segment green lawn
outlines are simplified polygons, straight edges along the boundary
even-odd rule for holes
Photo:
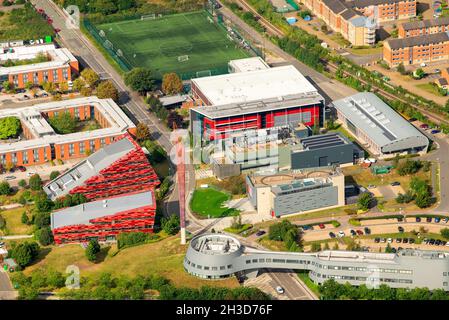
[[[240,211],[236,209],[231,209],[223,206],[223,203],[231,198],[229,194],[210,188],[204,188],[202,189],[197,189],[194,191],[190,205],[191,210],[195,213],[203,217],[209,217],[214,218],[237,215]]]
[[[426,83],[422,84],[419,84],[415,86],[426,91],[436,96],[444,96],[439,91],[437,87],[434,83]]]
[[[30,212],[32,207],[28,206],[26,207],[17,208],[9,210],[1,211],[0,214],[6,221],[6,227],[4,230],[0,230],[0,235],[25,235],[32,234],[33,226],[29,225],[26,225],[21,222],[21,218],[24,211]],[[28,213],[29,218],[31,219],[32,214]]]
[[[226,70],[229,60],[249,57],[248,53],[242,49],[236,47],[236,43],[228,39],[225,31],[215,24],[210,22],[205,11],[199,11],[165,16],[151,20],[132,20],[96,25],[97,29],[104,31],[108,40],[113,44],[114,50],[122,50],[125,62],[134,67],[147,67],[153,70],[158,78],[166,72],[177,72],[185,78],[189,75],[196,77],[196,72],[215,69],[222,69]],[[178,57],[188,55],[188,61],[179,62]]]
[[[319,286],[312,281],[309,276],[309,271],[297,271],[297,275],[299,279],[303,281],[306,286],[319,298],[320,297]]]

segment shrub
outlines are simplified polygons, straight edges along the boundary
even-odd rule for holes
[[[147,233],[139,232],[122,232],[124,233],[120,233],[117,237],[117,245],[119,249],[120,249],[126,246],[130,246],[138,244],[145,243],[148,239],[148,235]]]
[[[100,251],[100,246],[97,239],[91,239],[88,244],[85,251],[85,254],[88,260],[92,262],[96,261],[97,257],[97,255]]]
[[[25,242],[17,245],[12,249],[11,254],[12,258],[14,258],[17,264],[22,268],[23,268],[28,265],[36,259],[38,255],[39,251],[39,245],[35,242]]]
[[[42,188],[42,181],[41,177],[37,174],[34,174],[34,175],[30,177],[29,182],[30,189],[36,191],[40,191]]]
[[[10,195],[12,190],[11,189],[11,188],[8,182],[6,181],[4,181],[0,183],[0,195]]]

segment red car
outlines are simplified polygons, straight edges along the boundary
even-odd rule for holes
[[[23,166],[18,166],[16,167],[19,171],[24,172],[26,171],[26,168]]]
[[[325,225],[323,224],[319,224],[319,228],[321,229],[324,229],[325,227]]]
[[[40,13],[44,13],[45,11],[42,9],[40,8],[36,10],[38,11],[36,12]]]
[[[363,235],[363,231],[359,230],[356,230],[356,233],[359,235]]]
[[[421,123],[420,128],[424,129],[428,129],[430,127],[426,124],[422,124]]]
[[[53,23],[53,20],[50,18],[48,18],[47,21],[50,25],[51,24]]]
[[[54,30],[55,33],[59,33],[61,30],[62,29],[56,28]]]

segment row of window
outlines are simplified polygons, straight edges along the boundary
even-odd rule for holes
[[[27,73],[22,74],[23,82],[23,83],[32,82],[34,83],[32,84],[38,84],[39,82],[39,76],[38,72],[34,72],[32,75],[32,79],[29,78],[29,74]],[[56,69],[52,71],[53,81],[58,81],[59,79],[58,70]],[[68,69],[63,69],[62,72],[63,78],[66,82],[69,79],[68,74]],[[43,81],[47,82],[49,79],[49,71],[43,71]],[[13,75],[13,82],[15,86],[19,86],[19,79],[18,75]]]
[[[42,161],[41,160],[39,156],[39,149],[33,149],[32,151],[33,163],[38,162]],[[24,164],[28,164],[29,162],[28,151],[23,151],[21,152],[22,156],[22,163]],[[11,152],[11,163],[15,165],[18,163],[18,154],[17,152],[13,152],[12,154]],[[0,158],[0,162],[2,165],[6,165],[7,161],[6,160],[6,155],[1,153]],[[43,154],[44,158],[43,161],[47,161],[47,154],[45,151]]]
[[[203,270],[207,270],[216,271],[220,270],[222,271],[228,269],[232,269],[232,264],[230,264],[226,266],[204,266],[196,264],[185,258],[185,261],[187,265],[191,265],[194,269],[195,267],[198,269]]]
[[[345,280],[360,281],[375,280],[379,280],[380,282],[391,283],[401,283],[412,284],[413,282],[412,280],[408,279],[383,278],[367,277],[352,276],[340,275],[331,275],[321,274],[311,271],[311,275],[312,275],[318,278],[327,279]]]

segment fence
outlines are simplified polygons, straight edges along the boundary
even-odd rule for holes
[[[298,10],[300,9],[298,5],[295,1],[296,0],[286,0],[286,1],[293,9],[297,11]]]
[[[133,68],[131,64],[130,64],[122,57],[118,56],[116,52],[109,46],[105,45],[106,41],[108,41],[108,40],[101,37],[97,28],[86,18],[84,18],[83,21],[83,25],[86,29],[94,38],[97,43],[102,46],[103,49],[107,51],[107,52],[112,58],[120,67],[123,71],[127,72],[131,70]]]

